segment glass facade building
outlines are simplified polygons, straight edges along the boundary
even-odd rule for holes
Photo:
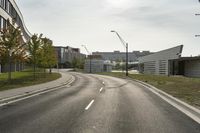
[[[22,32],[23,36],[25,42],[30,39],[31,34],[30,33],[26,27],[24,23],[23,17],[15,1],[16,0],[0,0],[0,30],[4,30],[2,29],[6,28],[6,20],[9,19],[11,23],[13,21],[15,22],[17,26],[19,26]]]
[[[9,20],[11,22],[13,22],[14,20],[15,24],[14,27],[20,27],[22,36],[24,42],[26,42],[30,39],[31,35],[31,34],[26,27],[24,23],[24,22],[22,14],[19,9],[15,1],[16,0],[0,0],[0,30],[6,29],[7,25],[6,21]],[[8,65],[3,65],[3,67],[0,61],[0,73],[3,72],[7,72],[8,70]],[[13,66],[12,71],[22,70],[23,68],[23,66],[22,65],[18,65],[14,64],[16,65],[11,65]]]

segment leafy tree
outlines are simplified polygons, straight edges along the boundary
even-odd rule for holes
[[[8,53],[7,55],[6,50],[4,46],[2,46],[2,42],[0,42],[0,63],[3,65],[7,63],[5,62],[9,59],[7,59],[8,57]]]
[[[115,66],[115,68],[116,70],[120,70],[121,68],[120,62],[117,62]]]
[[[74,57],[72,61],[72,65],[74,69],[76,68],[83,69],[84,68],[84,64],[85,62],[84,58],[80,58]]]
[[[29,58],[32,64],[33,64],[34,76],[34,80],[36,77],[36,73],[35,75],[36,71],[36,66],[39,62],[40,56],[40,51],[42,44],[42,39],[41,41],[42,34],[39,35],[39,38],[37,34],[34,34],[29,41],[28,44]]]
[[[77,68],[79,62],[78,58],[74,57],[72,61],[72,66],[74,69]]]
[[[84,69],[85,59],[83,58],[79,58],[80,62],[79,63],[79,67],[80,69]]]
[[[49,73],[51,73],[52,67],[53,67],[57,64],[57,60],[55,51],[53,47],[53,44],[51,40],[47,38],[42,38],[42,45],[40,53],[41,54],[41,58],[40,63],[41,65],[44,69],[44,73],[46,72],[45,69],[48,68],[49,68]]]
[[[20,66],[21,64],[27,61],[28,61],[27,51],[26,47],[22,47],[24,48],[19,48],[18,50],[14,52],[13,59],[14,57],[15,64]],[[20,72],[20,69],[19,70]]]
[[[1,30],[0,42],[0,46],[1,50],[0,51],[0,55],[1,63],[5,64],[8,63],[9,65],[8,80],[10,83],[11,79],[11,74],[12,62],[14,62],[15,58],[19,52],[18,51],[24,47],[21,46],[25,46],[22,43],[22,38],[21,34],[20,27],[14,27],[15,23],[13,20],[12,25],[8,19],[6,22],[7,27],[5,29]]]

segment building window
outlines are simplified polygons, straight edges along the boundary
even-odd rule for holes
[[[4,5],[4,0],[0,0],[0,6],[3,7]]]
[[[0,30],[1,32],[2,26],[1,27],[2,24],[2,20],[1,19],[2,17],[0,15]]]
[[[4,8],[7,12],[7,6],[8,0],[5,0],[4,3]]]
[[[6,23],[6,19],[3,18],[3,29],[6,29],[7,25]]]
[[[6,9],[9,14],[10,14],[10,1],[7,1],[7,9]]]
[[[0,16],[0,29],[3,30],[4,26],[4,22],[5,22],[3,17]]]

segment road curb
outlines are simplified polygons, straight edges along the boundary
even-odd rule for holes
[[[19,99],[26,97],[30,97],[37,94],[42,93],[40,94],[45,93],[52,91],[57,90],[56,88],[59,88],[57,89],[64,87],[64,86],[72,84],[75,80],[75,78],[72,74],[71,77],[71,78],[66,81],[65,81],[62,83],[61,83],[58,85],[51,87],[47,87],[44,89],[40,89],[32,91],[28,91],[21,94],[15,95],[8,97],[7,97],[0,99],[0,106],[1,106],[10,102],[11,101]]]
[[[185,114],[200,124],[200,110],[184,102],[161,90],[160,90],[157,88],[147,83],[143,82],[139,80],[132,79],[132,81],[134,81],[138,83],[144,87],[148,89],[155,94],[160,97],[167,102]]]

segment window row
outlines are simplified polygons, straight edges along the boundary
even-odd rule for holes
[[[29,37],[27,33],[26,33],[24,28],[23,25],[22,21],[19,16],[17,12],[9,0],[0,0],[0,8],[4,9],[12,18],[21,29],[23,33],[23,35],[26,37],[24,38],[28,38]],[[5,28],[5,24],[4,23],[5,21],[4,22],[2,16],[1,19],[0,26],[1,26],[0,28],[2,28],[0,29]],[[2,26],[4,25],[4,27]]]
[[[2,17],[0,15],[0,30],[2,30],[6,28],[6,20]]]
[[[4,19],[1,15],[0,18],[0,30],[1,32],[4,28],[5,30],[7,26],[7,22],[6,21],[8,20]],[[23,26],[20,26],[21,32],[22,30],[23,36],[27,39],[31,38],[30,37],[25,31]]]
[[[0,4],[1,8],[3,8],[5,10],[10,14],[12,13],[14,16],[14,12],[15,13],[12,5],[9,0],[0,0]]]
[[[17,13],[17,12],[13,6],[10,2],[9,0],[0,0],[0,4],[1,8],[3,8],[7,13],[11,15],[12,18],[15,19],[16,23],[19,24],[20,24],[20,18],[18,14]]]

